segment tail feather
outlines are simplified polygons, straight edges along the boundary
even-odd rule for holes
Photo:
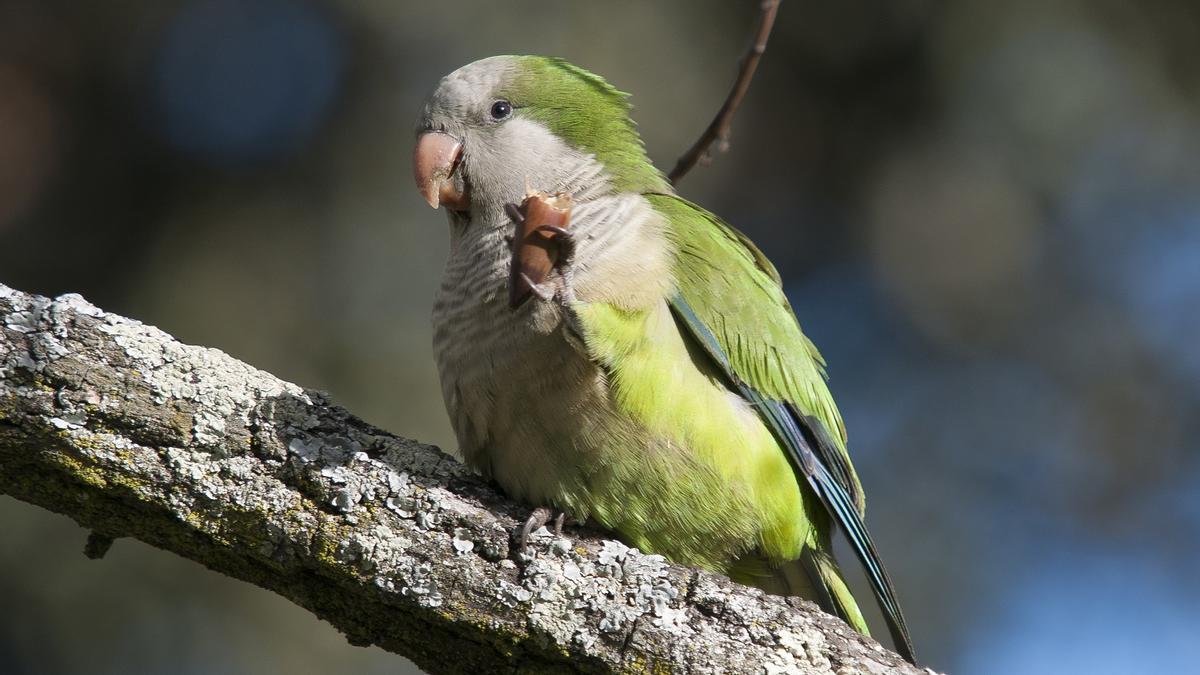
[[[798,562],[802,564],[809,577],[815,580],[814,585],[819,589],[824,601],[819,603],[825,611],[836,615],[857,631],[865,635],[870,635],[868,626],[835,561],[831,555],[823,551],[809,548]]]
[[[841,573],[836,561],[828,553],[808,547],[799,559],[785,562],[777,567],[759,556],[749,556],[738,560],[730,575],[735,581],[757,587],[769,594],[783,596],[798,596],[816,603],[824,611],[840,618],[857,631],[865,635],[870,635],[867,624]]]

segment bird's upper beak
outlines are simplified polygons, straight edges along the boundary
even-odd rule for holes
[[[443,205],[452,210],[465,210],[468,206],[466,191],[460,176],[456,179],[454,175],[462,156],[462,142],[450,134],[439,131],[426,131],[418,136],[413,158],[414,176],[418,190],[433,209]]]

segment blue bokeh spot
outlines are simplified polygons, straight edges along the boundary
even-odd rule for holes
[[[202,0],[189,4],[168,24],[153,72],[160,125],[171,145],[188,155],[220,165],[270,159],[298,148],[319,128],[337,94],[345,60],[342,37],[327,15],[304,3],[281,0]]]

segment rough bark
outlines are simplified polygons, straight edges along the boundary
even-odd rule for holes
[[[0,285],[0,492],[68,516],[94,531],[87,554],[101,556],[113,538],[134,537],[280,594],[333,624],[355,645],[375,644],[408,657],[430,673],[525,672],[678,672],[921,673],[809,603],[767,596],[714,575],[678,566],[577,529],[568,540],[540,530],[525,553],[516,553],[510,534],[529,508],[512,503],[440,450],[374,428],[327,401],[326,395],[285,382],[212,349],[183,345],[156,328],[99,310],[75,294],[52,299],[28,295]]]

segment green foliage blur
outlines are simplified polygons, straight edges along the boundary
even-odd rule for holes
[[[754,86],[735,124],[731,150],[685,178],[681,191],[744,229],[778,265],[801,322],[825,355],[868,497],[868,522],[895,579],[920,653],[930,666],[956,673],[1181,672],[1200,659],[1200,455],[1200,56],[1200,5],[1191,0],[1010,2],[916,0],[786,1]],[[47,295],[78,291],[101,307],[157,325],[185,342],[213,346],[298,384],[324,390],[373,424],[453,450],[431,355],[430,309],[448,243],[444,216],[428,209],[411,185],[410,156],[418,106],[442,75],[472,60],[499,53],[560,54],[630,92],[650,156],[665,170],[698,135],[723,99],[748,40],[758,3],[703,0],[585,2],[170,0],[88,3],[63,0],[0,0],[0,283]],[[0,497],[0,673],[247,673],[414,672],[396,655],[348,646],[335,630],[276,596],[135,542],[120,540],[99,563],[82,557],[86,534],[70,520]]]

